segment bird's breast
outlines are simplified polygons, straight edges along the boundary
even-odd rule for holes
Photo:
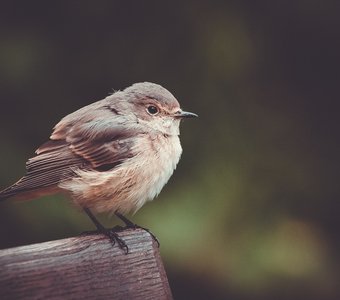
[[[179,138],[178,136],[165,136],[161,135],[150,139],[146,142],[143,142],[144,145],[140,145],[140,147],[148,151],[140,151],[134,160],[136,165],[141,164],[136,170],[136,187],[140,192],[137,198],[136,209],[137,211],[147,200],[151,200],[158,195],[173,173],[179,161],[182,151]]]
[[[132,150],[133,156],[111,170],[103,172],[84,170],[77,171],[78,176],[69,181],[63,183],[60,187],[69,192],[77,204],[83,207],[87,207],[99,212],[111,212],[118,211],[122,213],[135,212],[147,201],[152,199],[158,195],[171,176],[181,156],[182,150],[178,136],[144,136],[136,137]]]
[[[151,148],[150,155],[146,154],[146,159],[148,162],[148,166],[150,166],[150,170],[146,170],[149,176],[154,178],[154,195],[150,195],[150,199],[158,195],[162,188],[167,182],[173,173],[179,161],[182,151],[182,150],[178,136],[161,136],[151,142]]]

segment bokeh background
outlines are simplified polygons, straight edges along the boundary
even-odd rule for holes
[[[256,1],[248,0],[219,1],[1,1],[0,18],[0,188],[10,185],[23,174],[25,162],[47,138],[61,117],[83,106],[139,81],[151,81],[164,85],[178,98],[184,109],[198,113],[200,117],[183,123],[181,136],[184,154],[176,172],[157,200],[146,205],[132,218],[136,222],[151,229],[161,241],[161,251],[175,299],[340,299],[339,272],[340,229],[339,206],[339,103],[340,2],[335,0]],[[4,248],[72,236],[93,228],[91,222],[62,196],[54,196],[24,203],[7,201],[0,204],[0,247]],[[114,226],[117,221],[104,215],[100,219],[108,226]]]

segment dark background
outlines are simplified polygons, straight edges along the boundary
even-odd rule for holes
[[[25,162],[48,137],[54,125],[66,114],[135,82],[150,81],[163,85],[177,97],[184,109],[198,113],[201,118],[184,122],[181,136],[184,154],[176,172],[157,200],[145,206],[133,217],[134,221],[151,229],[161,241],[161,251],[175,299],[339,299],[339,241],[339,104],[340,2],[335,0],[255,1],[181,1],[1,1],[0,14],[0,169],[0,186],[5,187],[23,175]],[[7,201],[0,204],[0,247],[4,248],[72,236],[93,228],[89,220],[62,196],[52,196],[25,203]],[[117,221],[104,215],[100,219],[109,227]]]

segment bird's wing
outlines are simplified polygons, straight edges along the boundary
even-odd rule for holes
[[[62,181],[75,175],[73,171],[79,168],[101,171],[106,171],[111,169],[134,155],[133,147],[134,143],[132,137],[144,133],[137,129],[128,129],[123,124],[117,125],[117,123],[112,121],[98,120],[94,120],[69,127],[64,136],[60,139],[53,139],[53,134],[50,140],[37,149],[36,156],[28,160],[26,167],[27,174],[16,183],[10,187],[0,192],[0,198],[6,198],[30,191],[44,189],[52,186],[56,186]]]
[[[143,133],[141,130],[129,126],[121,125],[114,125],[108,121],[108,122],[101,121],[101,122],[96,121],[76,126],[75,126],[71,133],[67,136],[66,140],[69,144],[72,152],[81,157],[94,169],[101,170],[109,169],[129,158],[135,155],[135,150],[133,152],[134,138]]]

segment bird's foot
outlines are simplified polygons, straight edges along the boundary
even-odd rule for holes
[[[117,226],[113,228],[119,227],[123,229],[128,229],[130,228],[135,230],[136,229],[141,229],[149,233],[150,235],[157,244],[158,247],[160,247],[160,243],[156,236],[148,229],[138,225],[132,222],[124,216],[117,212],[114,214],[119,218],[125,223],[125,227],[123,227]]]
[[[103,234],[107,236],[110,240],[113,247],[116,243],[117,243],[120,249],[121,249],[127,254],[129,253],[129,249],[127,245],[124,240],[120,238],[117,232],[121,231],[121,227],[119,225],[118,227],[120,228],[113,227],[115,228],[109,229],[104,228],[104,231],[102,231]]]
[[[122,227],[121,226],[117,226],[111,229],[106,228],[99,222],[88,208],[83,208],[86,213],[90,218],[97,228],[97,232],[101,233],[108,237],[110,239],[111,243],[113,246],[117,243],[120,249],[124,250],[126,255],[127,253],[128,255],[129,249],[126,243],[121,239],[117,233],[117,232],[122,231]]]
[[[129,250],[128,246],[127,245],[119,236],[117,232],[123,231],[125,228],[126,227],[119,226],[115,226],[114,228],[108,229],[103,227],[94,231],[86,231],[81,233],[81,235],[87,235],[102,234],[109,238],[110,241],[113,247],[116,243],[117,243],[120,249],[121,249],[126,253],[124,254],[128,254]]]

